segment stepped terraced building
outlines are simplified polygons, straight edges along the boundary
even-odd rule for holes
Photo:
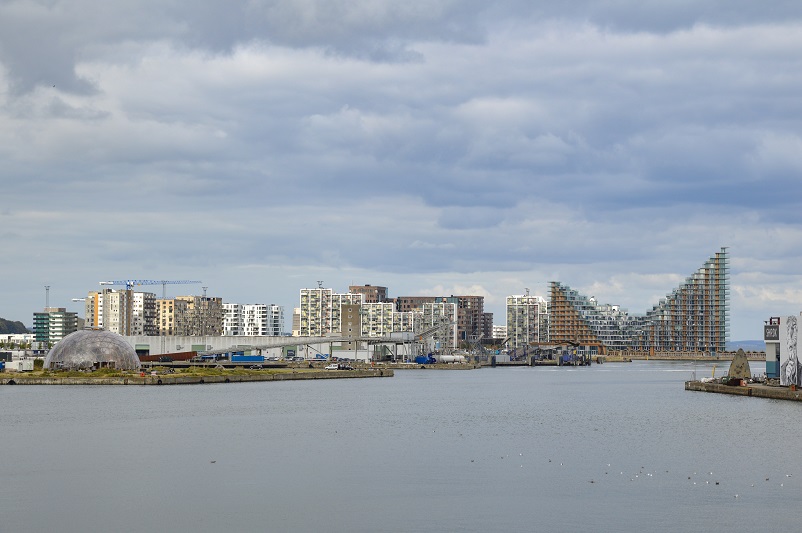
[[[702,353],[713,354],[724,351],[728,334],[729,292],[728,261],[726,247],[709,258],[704,265],[644,315],[629,315],[627,311],[616,305],[600,304],[592,297],[585,296],[557,281],[550,283],[549,322],[549,339],[552,344],[575,345],[580,352],[592,355],[612,353]]]

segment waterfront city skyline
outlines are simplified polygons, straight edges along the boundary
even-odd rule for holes
[[[366,2],[268,0],[253,2],[118,2],[100,11],[86,0],[66,4],[22,0],[0,6],[0,168],[3,239],[0,317],[26,323],[45,306],[45,285],[50,286],[49,304],[83,314],[81,304],[72,302],[108,279],[194,279],[228,302],[282,304],[290,315],[301,289],[322,285],[345,293],[350,285],[386,285],[390,295],[481,295],[497,324],[503,324],[505,297],[526,291],[548,298],[548,282],[556,280],[597,299],[642,315],[724,245],[730,256],[730,339],[761,339],[763,319],[802,311],[802,222],[797,214],[802,193],[802,127],[798,96],[802,44],[802,6],[786,3],[708,2],[703,5],[579,2],[567,6],[509,0],[490,5],[444,1]],[[202,293],[199,287],[168,287],[168,296]]]

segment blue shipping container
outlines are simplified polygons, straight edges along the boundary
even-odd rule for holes
[[[264,357],[260,355],[232,355],[231,360],[233,362],[256,362],[260,363],[264,362]]]

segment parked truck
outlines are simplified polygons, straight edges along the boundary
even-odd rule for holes
[[[415,359],[415,363],[418,364],[435,364],[437,361],[435,357],[430,353],[431,354],[417,356]]]

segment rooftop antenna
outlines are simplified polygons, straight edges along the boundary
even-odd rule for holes
[[[525,288],[525,295],[528,297],[530,293],[530,292],[529,288]]]
[[[319,290],[320,289],[324,288],[323,287],[323,280],[317,280]]]
[[[49,294],[50,286],[48,285],[45,286],[46,292],[46,301],[45,312],[46,310],[46,313],[50,306],[49,305]]]

